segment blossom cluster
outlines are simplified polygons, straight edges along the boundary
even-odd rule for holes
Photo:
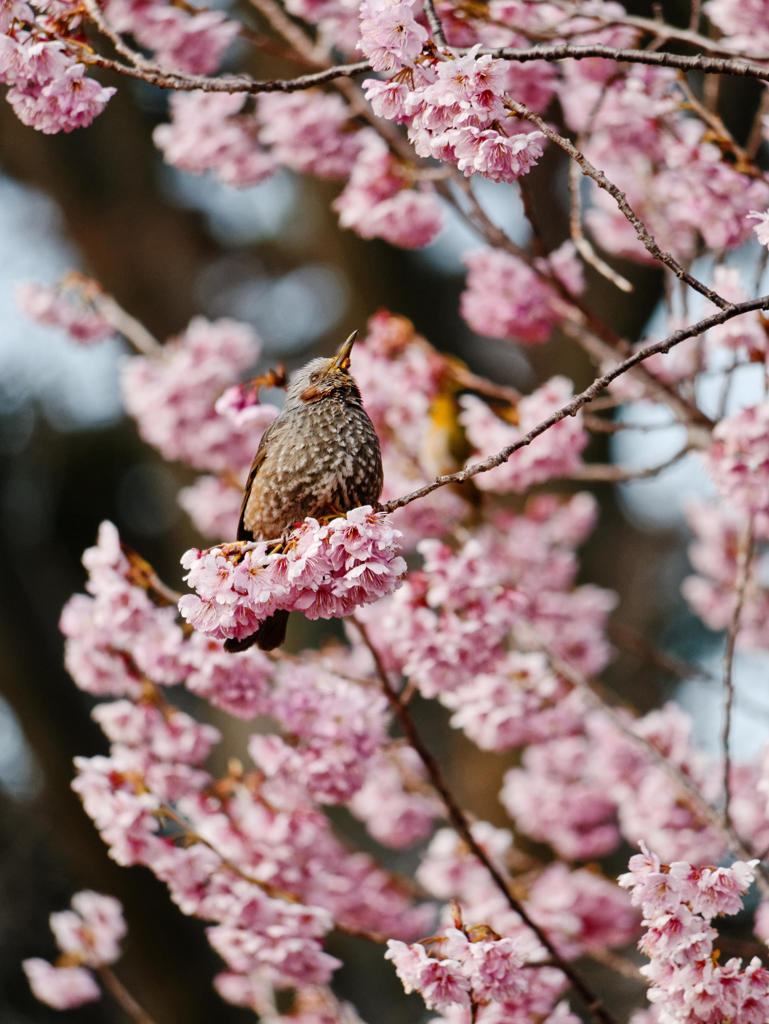
[[[695,538],[689,548],[689,560],[696,573],[685,578],[682,584],[682,593],[693,610],[710,629],[718,631],[730,628],[737,600],[736,588],[742,572],[741,563],[747,558],[750,545],[744,507],[746,499],[762,485],[760,471],[752,479],[736,472],[734,506],[743,506],[739,512],[714,501],[690,502],[686,510],[686,518]],[[746,575],[740,614],[739,644],[757,650],[765,650],[769,644],[769,590],[765,584],[767,560],[766,541],[766,513],[762,512],[753,518],[753,531],[756,536],[756,550],[753,556],[751,569]],[[711,465],[714,458],[723,459],[717,441],[714,446],[717,452],[710,455]]]
[[[518,635],[522,640],[533,631],[558,655],[585,672],[599,672],[609,660],[611,650],[605,638],[606,617],[616,601],[613,594],[594,586],[573,587],[577,566],[574,549],[595,525],[594,501],[584,493],[562,504],[550,495],[532,500],[521,516],[500,512],[458,550],[438,540],[423,540],[417,547],[425,562],[420,570],[412,571],[399,591],[375,608],[361,612],[388,664],[404,674],[425,698],[437,697],[457,712],[456,721],[475,738],[483,732],[495,749],[504,749],[503,735],[526,735],[533,718],[511,721],[517,709],[559,705],[556,715],[570,716],[568,701],[563,708],[558,699],[563,691],[544,661],[506,652],[506,641]],[[499,709],[499,735],[488,719],[490,703],[506,695]]]
[[[159,0],[146,0],[138,4],[131,0],[109,0],[105,5],[105,16],[111,28],[116,32],[129,34],[142,46],[153,52],[155,59],[163,66],[173,71],[184,71],[196,74],[207,74],[217,70],[225,53],[238,34],[240,26],[237,21],[229,20],[223,11],[215,9],[198,10],[193,6],[178,7]]]
[[[182,335],[166,344],[160,356],[131,356],[123,362],[121,383],[126,410],[136,419],[140,435],[167,459],[184,461],[196,468],[219,471],[235,466],[242,472],[249,466],[259,434],[275,415],[275,408],[251,404],[239,410],[227,402],[218,413],[215,403],[228,386],[236,384],[245,370],[254,365],[259,353],[259,344],[252,330],[245,325],[231,320],[208,321],[196,316]]]
[[[656,1006],[658,1024],[717,1024],[725,1020],[738,1020],[747,1024],[761,1024],[769,1014],[769,972],[755,955],[746,966],[739,958],[731,958],[721,964],[717,947],[718,934],[711,922],[718,915],[736,915],[743,907],[742,894],[751,886],[758,861],[736,862],[730,867],[697,867],[684,861],[663,865],[657,855],[642,847],[642,852],[631,858],[628,873],[620,877],[619,884],[630,890],[633,903],[642,909],[645,932],[639,946],[651,961],[640,970],[651,982],[647,997]]]
[[[388,942],[388,956],[407,990],[419,991],[428,1006],[445,1013],[447,1021],[469,1022],[471,1008],[487,1024],[504,1020],[525,1021],[532,1019],[574,1021],[566,1003],[559,1001],[566,987],[563,972],[545,963],[548,953],[492,881],[488,873],[448,828],[436,832],[417,873],[418,881],[435,897],[453,900],[444,913],[445,924],[431,938],[418,943]],[[636,933],[637,918],[627,897],[610,880],[584,870],[571,871],[557,864],[533,873],[520,887],[527,914],[541,926],[560,955],[569,959],[602,947],[626,944]],[[514,857],[511,832],[477,821],[472,827],[473,836],[500,870]]]
[[[488,248],[469,253],[464,259],[468,272],[466,288],[460,299],[460,310],[467,323],[477,332],[491,337],[510,338],[525,344],[537,344],[549,340],[554,326],[562,317],[567,307],[552,284],[543,279],[543,272],[550,268],[558,283],[573,294],[581,292],[583,286],[581,268],[571,243],[566,243],[549,256],[549,267],[529,267],[518,257],[504,251]]]
[[[60,963],[52,964],[40,958],[29,958],[22,964],[33,992],[38,999],[56,1009],[70,1009],[100,998],[101,991],[90,969],[113,964],[120,956],[119,942],[127,932],[121,905],[116,898],[89,891],[81,891],[71,898],[71,909],[50,914],[50,926],[61,954]]]
[[[104,340],[115,333],[115,329],[93,305],[87,302],[81,290],[68,289],[63,287],[52,287],[34,282],[25,282],[18,286],[16,294],[17,302],[21,310],[32,319],[44,325],[60,328],[73,340],[81,344],[89,344]]]
[[[567,123],[574,131],[590,130],[584,154],[624,191],[631,206],[662,247],[680,258],[689,258],[696,252],[699,238],[716,250],[733,249],[746,240],[751,228],[747,213],[769,203],[769,185],[727,162],[701,120],[685,116],[676,72],[669,68],[633,67],[617,77],[611,64],[603,64],[598,71],[580,62],[566,67],[559,93]],[[652,259],[612,196],[596,188],[585,220],[604,250],[647,263]]]
[[[294,529],[282,550],[273,551],[265,541],[242,550],[238,545],[185,552],[181,562],[189,572],[185,578],[196,593],[182,596],[179,603],[181,614],[195,628],[220,639],[251,636],[261,622],[280,609],[300,611],[309,619],[341,617],[392,592],[399,585],[407,564],[397,552],[398,531],[367,505],[324,523],[309,517]]]
[[[399,847],[424,837],[438,813],[418,766],[390,743],[386,703],[354,679],[364,670],[339,653],[294,667],[290,662],[277,666],[255,649],[234,657],[223,651],[220,642],[197,633],[187,636],[147,566],[120,543],[114,526],[103,524],[97,546],[85,553],[89,595],[75,595],[63,613],[68,666],[78,685],[104,699],[92,712],[110,742],[109,755],[77,759],[74,787],[117,863],[147,865],[166,885],[179,908],[209,922],[208,938],[227,965],[217,984],[226,999],[256,1008],[273,988],[324,985],[339,962],[323,950],[323,938],[333,925],[413,939],[427,927],[432,909],[414,904],[412,897],[368,856],[346,850],[318,805],[345,802],[364,823],[374,822],[379,841]],[[257,727],[247,746],[258,770],[233,769],[221,780],[214,779],[205,765],[222,734],[171,704],[171,688],[181,682],[196,695],[248,721],[258,715],[278,726],[276,732]],[[390,799],[389,818],[378,814],[384,792]]]
[[[102,111],[115,92],[114,87],[104,87],[86,74],[86,65],[76,58],[77,50],[49,33],[46,15],[49,5],[43,0],[34,0],[29,4],[20,0],[9,0],[0,14],[0,82],[9,87],[6,97],[18,118],[24,123],[46,134],[71,131],[90,124]],[[79,20],[79,12],[67,8],[64,16],[75,29]]]
[[[505,92],[508,82],[506,62],[485,55],[479,56],[476,48],[463,56],[424,62],[385,81],[374,79],[364,82],[364,90],[376,114],[405,125],[415,151],[420,157],[430,157],[455,164],[466,177],[479,174],[494,181],[514,181],[529,171],[542,156],[545,135],[529,124],[514,118],[505,102]],[[368,29],[375,40],[378,32],[387,39],[392,8],[388,6],[380,12],[375,31]],[[390,66],[380,62],[379,68]]]

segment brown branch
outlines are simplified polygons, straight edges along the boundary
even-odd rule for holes
[[[730,807],[731,799],[731,764],[730,741],[732,710],[734,696],[733,675],[733,667],[736,644],[740,625],[740,620],[750,573],[750,569],[754,548],[753,522],[751,518],[739,543],[735,584],[735,602],[727,634],[723,663],[724,713],[722,736],[723,766],[723,817],[724,827],[727,831],[731,829]]]
[[[687,272],[671,253],[661,249],[659,245],[630,205],[624,192],[614,183],[610,181],[602,171],[593,165],[573,143],[553,129],[542,117],[524,105],[507,97],[506,104],[510,110],[534,124],[547,138],[566,152],[577,164],[584,175],[592,179],[602,189],[612,196],[620,210],[634,229],[638,238],[653,258],[667,266],[677,277],[721,309],[725,309],[730,305],[728,301]]]
[[[687,55],[674,54],[667,51],[654,51],[639,49],[624,49],[600,44],[578,45],[564,43],[551,46],[540,46],[527,49],[517,49],[513,47],[481,48],[478,55],[488,54],[496,58],[522,63],[538,60],[553,61],[564,59],[586,59],[599,57],[624,63],[633,63],[673,68],[685,71],[696,71],[708,74],[721,74],[769,81],[769,67],[739,58],[707,56],[703,54]],[[757,59],[769,60],[769,56]]]
[[[212,77],[168,72],[154,65],[132,66],[98,55],[87,55],[82,58],[84,63],[115,71],[130,77],[140,79],[164,89],[185,91],[200,90],[206,92],[245,93],[252,95],[269,92],[291,92],[309,89],[342,78],[350,78],[371,70],[370,65],[365,61],[344,65],[339,65],[290,79],[255,80],[245,75]]]
[[[298,91],[331,82],[339,78],[350,78],[371,71],[371,65],[366,61],[324,67],[316,72],[287,79],[256,80],[245,75],[216,77],[168,72],[153,64],[131,49],[121,40],[118,48],[115,35],[101,20],[100,28],[112,40],[118,50],[132,64],[125,64],[100,55],[84,54],[81,58],[84,62],[115,71],[130,77],[139,78],[164,89],[238,93],[287,92]],[[523,49],[509,47],[481,48],[478,55],[488,54],[496,58],[521,63],[536,61],[556,62],[565,59],[581,60],[599,57],[623,63],[634,63],[714,74],[720,74],[769,81],[769,68],[740,58],[716,57],[703,54],[683,55],[660,51],[618,48],[599,44],[579,45],[562,43],[551,46],[539,46]],[[311,63],[319,63],[317,52],[313,51]],[[455,48],[457,53],[465,52],[465,48]],[[91,3],[88,11],[93,16]]]
[[[447,48],[447,43],[440,18],[437,14],[433,0],[423,0],[423,5],[426,19],[430,28],[431,33],[435,42],[442,48]]]
[[[475,857],[486,869],[508,905],[531,930],[550,955],[551,962],[564,973],[594,1019],[602,1024],[613,1024],[614,1019],[607,1009],[571,964],[561,956],[543,929],[531,918],[523,905],[512,892],[509,883],[473,835],[469,822],[450,790],[438,762],[424,744],[408,711],[391,682],[377,650],[369,638],[366,627],[353,615],[352,620],[373,659],[382,690],[407,740],[421,760],[433,786],[441,798],[450,821],[457,833]]]
[[[504,463],[517,451],[527,446],[540,435],[568,416],[573,416],[609,386],[615,379],[653,355],[667,352],[677,345],[743,313],[760,309],[769,310],[769,294],[759,298],[732,305],[683,329],[678,330],[660,342],[642,348],[602,376],[595,379],[591,385],[520,438],[497,453],[480,462],[472,464],[455,473],[442,475],[412,492],[382,505],[380,511],[391,512],[427,495],[438,488],[448,484],[461,483],[479,474],[490,470]]]
[[[129,1018],[137,1024],[155,1024],[154,1020],[121,982],[110,967],[103,965],[96,969],[102,983]]]
[[[669,458],[655,465],[638,469],[608,464],[588,464],[568,474],[568,479],[579,481],[617,483],[648,479],[677,463],[692,450],[691,445],[686,444]]]
[[[571,202],[569,219],[570,235],[577,251],[587,263],[593,266],[595,270],[620,290],[626,293],[634,291],[632,283],[625,278],[598,255],[589,239],[585,235],[582,226],[582,206],[580,193],[579,170],[578,164],[574,161],[569,161],[569,189]]]

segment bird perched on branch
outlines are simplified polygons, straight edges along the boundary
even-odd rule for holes
[[[281,537],[294,524],[309,516],[317,518],[346,512],[361,505],[377,505],[383,481],[380,445],[372,423],[364,409],[358,386],[349,372],[351,350],[357,337],[357,330],[348,337],[333,358],[314,358],[290,377],[284,407],[262,437],[250,471],[240,511],[237,540],[257,540]],[[289,611],[278,610],[261,623],[257,631],[246,638],[225,640],[225,649],[231,652],[243,651],[255,643],[263,650],[272,650],[284,642]]]

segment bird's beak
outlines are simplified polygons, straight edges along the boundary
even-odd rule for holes
[[[333,360],[329,368],[330,371],[337,370],[347,372],[350,366],[350,359],[352,348],[358,336],[358,330],[354,330],[341,346]]]

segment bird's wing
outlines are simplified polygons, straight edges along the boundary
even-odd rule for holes
[[[244,520],[246,509],[254,480],[259,469],[264,461],[267,449],[267,443],[270,433],[275,421],[274,420],[263,434],[251,467],[245,488],[240,510],[237,532],[237,540],[256,540],[252,532],[245,527]]]

